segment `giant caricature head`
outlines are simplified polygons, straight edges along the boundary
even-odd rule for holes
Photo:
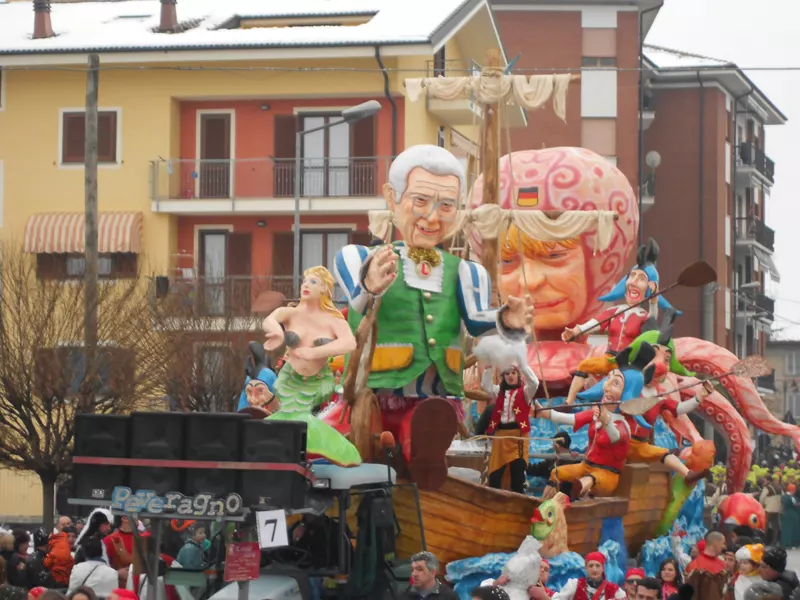
[[[443,242],[451,232],[466,185],[465,169],[455,156],[443,148],[430,145],[416,145],[405,150],[394,159],[389,171],[389,182],[384,185],[383,192],[388,208],[393,214],[394,224],[408,246],[423,248],[432,248]]]
[[[533,240],[512,226],[505,237],[499,240],[499,252],[502,265],[499,280],[501,297],[531,295],[534,305],[534,320],[536,329],[562,331],[565,327],[581,323],[596,315],[603,307],[597,297],[610,289],[621,274],[634,246],[639,217],[635,195],[626,177],[605,158],[587,149],[562,147],[515,152],[500,159],[500,189],[498,203],[505,209],[554,211],[575,210],[613,210],[619,215],[609,247],[601,252],[595,252],[596,229],[591,229],[577,238],[556,243],[549,243]],[[476,208],[482,201],[482,178],[478,178],[469,205]],[[479,256],[482,242],[474,236],[469,242]]]

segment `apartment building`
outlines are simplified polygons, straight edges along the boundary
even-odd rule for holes
[[[519,57],[514,67],[526,72],[581,71],[580,98],[570,96],[566,124],[545,111],[529,115],[529,125],[512,132],[513,149],[533,149],[545,146],[584,146],[614,161],[639,192],[642,217],[642,238],[655,237],[663,252],[659,266],[664,282],[673,282],[682,268],[699,259],[707,260],[718,271],[718,286],[701,290],[675,289],[669,296],[684,314],[675,325],[679,336],[704,337],[741,355],[760,352],[771,323],[774,302],[767,294],[766,278],[779,279],[773,260],[774,232],[764,223],[769,191],[774,181],[774,162],[767,156],[765,126],[783,124],[787,119],[735,64],[650,45],[643,42],[663,3],[659,0],[491,0],[508,56]]]
[[[764,224],[770,189],[775,179],[775,166],[766,153],[766,126],[784,124],[787,118],[734,63],[645,44],[645,96],[649,113],[644,138],[645,175],[641,201],[650,202],[657,192],[659,199],[645,216],[643,234],[657,238],[665,258],[660,270],[665,281],[675,281],[681,269],[697,260],[706,260],[717,270],[718,283],[703,289],[675,289],[672,302],[685,313],[675,326],[679,335],[703,337],[740,355],[763,354],[773,319],[774,301],[767,294],[768,280],[780,280],[773,258],[775,232]]]
[[[411,144],[430,143],[447,147],[467,162],[476,152],[476,114],[467,102],[436,106],[405,101],[403,79],[433,72],[444,59],[481,63],[489,51],[502,46],[487,0],[412,0],[402,3],[373,0],[349,0],[313,4],[314,13],[288,4],[250,0],[202,0],[118,2],[41,2],[13,1],[0,5],[0,240],[23,244],[37,262],[38,277],[65,281],[83,277],[84,146],[86,69],[89,53],[99,54],[99,225],[101,278],[111,280],[130,277],[139,269],[155,276],[154,300],[188,304],[203,318],[241,317],[247,329],[269,308],[262,295],[277,292],[292,296],[295,199],[299,196],[301,270],[319,264],[331,266],[334,255],[345,243],[368,241],[367,210],[385,207],[381,192],[392,157]],[[226,352],[224,336],[197,331],[196,361],[207,379],[215,380]],[[334,124],[344,109],[370,100],[379,101],[381,111],[351,124]],[[296,144],[296,133],[319,128]]]
[[[775,369],[772,375],[759,379],[759,388],[773,390],[763,396],[765,404],[775,417],[784,421],[796,424],[800,415],[800,340],[791,340],[769,339],[766,344],[765,357]],[[792,443],[787,438],[773,437],[773,443]]]

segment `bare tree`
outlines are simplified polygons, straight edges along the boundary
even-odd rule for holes
[[[186,412],[236,412],[245,377],[245,365],[250,341],[264,340],[261,325],[264,315],[285,302],[285,297],[275,290],[272,278],[229,277],[221,281],[209,281],[202,278],[170,282],[169,290],[153,307],[155,327],[168,336],[170,361],[167,379],[167,393],[174,409]]]
[[[79,412],[105,414],[125,413],[135,408],[149,408],[164,395],[168,347],[164,342],[164,336],[152,328],[148,284],[139,275],[100,285],[97,303],[99,352],[88,362],[83,346],[84,288],[82,279],[66,281],[40,278],[36,262],[49,257],[24,254],[18,246],[6,245],[0,252],[0,465],[18,470],[35,472],[41,480],[43,491],[43,520],[45,528],[52,527],[55,482],[71,470],[75,415]]]

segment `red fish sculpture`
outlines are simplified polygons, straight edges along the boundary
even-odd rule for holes
[[[729,496],[720,504],[719,511],[721,522],[725,524],[739,526],[741,525],[764,531],[766,526],[766,514],[762,505],[750,495],[742,493],[736,493]]]

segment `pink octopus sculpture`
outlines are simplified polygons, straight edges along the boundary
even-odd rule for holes
[[[633,258],[639,219],[637,201],[632,187],[621,171],[600,155],[582,148],[562,147],[515,152],[500,159],[500,190],[498,202],[502,208],[552,211],[575,210],[614,210],[619,215],[611,243],[605,251],[595,251],[595,230],[590,230],[577,239],[554,243],[546,243],[531,239],[512,226],[505,239],[499,239],[500,272],[498,278],[501,296],[530,294],[535,307],[534,322],[538,344],[529,346],[529,362],[539,378],[546,382],[550,396],[566,395],[574,371],[584,358],[603,355],[605,349],[579,341],[568,343],[560,341],[564,329],[586,321],[602,312],[603,304],[597,298],[610,290],[626,270],[628,261]],[[715,391],[697,412],[725,437],[729,450],[728,486],[732,492],[741,490],[750,467],[753,443],[743,419],[730,418],[730,404],[724,396]],[[722,384],[747,421],[763,431],[791,437],[800,450],[800,428],[782,423],[767,410],[751,379],[729,376],[721,379]],[[693,338],[680,338],[675,341],[678,358],[688,369],[705,374],[719,374],[729,371],[736,358],[732,353],[709,342]],[[666,420],[678,438],[694,442],[702,438],[688,417]],[[483,181],[478,178],[469,203],[472,208],[481,204]],[[481,255],[481,240],[473,237],[469,242],[477,255]],[[671,373],[669,383],[677,385],[679,380]]]

